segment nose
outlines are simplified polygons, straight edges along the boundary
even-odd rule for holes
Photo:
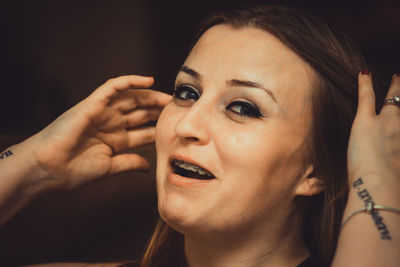
[[[210,108],[199,100],[190,107],[186,108],[183,115],[178,122],[175,127],[176,135],[186,143],[194,143],[198,145],[203,145],[208,143],[210,139],[209,124],[210,126],[211,121],[210,119],[212,114],[209,113]]]

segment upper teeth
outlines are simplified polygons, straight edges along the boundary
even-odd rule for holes
[[[202,168],[197,166],[190,163],[179,160],[174,160],[173,163],[174,165],[184,169],[186,170],[190,170],[190,171],[199,173],[201,175],[206,175],[212,177],[213,175],[207,171]]]

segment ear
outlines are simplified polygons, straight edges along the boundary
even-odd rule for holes
[[[320,193],[325,189],[325,185],[323,181],[319,178],[315,176],[314,172],[314,168],[311,164],[306,170],[306,171],[299,181],[295,190],[295,195],[300,196],[312,196],[316,195]]]

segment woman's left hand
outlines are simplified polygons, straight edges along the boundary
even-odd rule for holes
[[[354,180],[360,177],[368,177],[373,184],[377,186],[383,183],[389,188],[393,187],[397,188],[397,195],[400,189],[400,105],[392,104],[388,104],[383,107],[379,114],[376,114],[375,107],[375,98],[371,75],[359,73],[359,97],[357,113],[352,128],[349,142],[348,153],[348,170],[349,184],[351,185]],[[394,74],[387,94],[386,99],[392,99],[396,96],[400,96],[400,74]]]
[[[345,225],[341,229],[334,260],[331,266],[398,266],[399,262],[400,236],[400,216],[389,208],[400,209],[400,106],[395,103],[384,105],[380,112],[376,114],[374,93],[371,75],[359,73],[359,95],[357,111],[350,136],[347,161],[349,184],[350,189],[345,210],[343,216]],[[385,99],[393,99],[400,94],[400,75],[395,73]],[[362,207],[366,211],[372,201],[373,205],[384,206],[383,210],[373,210],[372,212],[360,212]]]

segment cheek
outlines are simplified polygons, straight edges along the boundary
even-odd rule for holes
[[[157,155],[159,153],[159,149],[160,149],[171,143],[173,138],[175,134],[175,128],[177,117],[176,119],[177,114],[173,111],[173,107],[172,109],[171,104],[168,104],[163,110],[160,115],[156,125],[156,131],[155,142],[157,151]]]
[[[235,222],[229,222],[235,224],[244,224],[247,222],[263,218],[269,214],[275,212],[276,203],[280,203],[280,206],[287,205],[290,200],[289,195],[292,189],[295,180],[288,168],[287,163],[291,155],[292,148],[284,138],[278,138],[280,135],[275,136],[270,130],[253,129],[252,133],[236,131],[230,138],[221,138],[219,141],[225,145],[218,147],[223,171],[223,190],[219,196],[218,203],[224,207],[221,217],[229,220],[235,213]]]
[[[155,142],[157,163],[156,167],[156,171],[157,187],[161,186],[161,182],[165,173],[166,173],[168,167],[166,163],[168,160],[169,151],[174,140],[175,136],[175,130],[173,118],[173,114],[169,103],[163,110],[160,115],[156,125],[156,131]]]
[[[233,199],[237,199],[240,202],[248,204],[249,199],[253,198],[252,196],[257,195],[256,191],[265,187],[266,179],[274,167],[273,156],[271,153],[272,148],[268,148],[269,144],[259,132],[246,130],[240,131],[229,131],[233,133],[228,139],[225,135],[221,136],[220,140],[216,141],[219,158],[223,175],[224,182],[227,186],[225,189],[236,195]],[[227,196],[231,197],[230,193],[226,192]]]
[[[265,190],[265,189],[277,186],[279,184],[288,182],[286,178],[281,175],[287,171],[287,163],[291,156],[290,151],[294,150],[291,143],[284,136],[280,135],[278,131],[275,132],[271,129],[266,129],[266,127],[255,128],[250,131],[246,129],[231,131],[233,134],[227,139],[225,134],[216,144],[218,144],[217,149],[222,166],[221,167],[228,180],[232,180],[232,186],[238,186],[249,187],[249,191]],[[229,179],[229,177],[235,177],[235,179]]]
[[[250,132],[249,129],[237,130],[229,132],[233,133],[226,139],[226,135],[222,135],[220,139],[216,144],[219,144],[217,148],[223,164],[226,165],[224,169],[227,171],[232,168],[243,170],[255,169],[253,167],[257,166],[257,169],[264,168],[265,162],[271,159],[271,156],[274,152],[274,147],[269,141],[272,137],[267,137],[264,133],[266,129],[252,129]]]

